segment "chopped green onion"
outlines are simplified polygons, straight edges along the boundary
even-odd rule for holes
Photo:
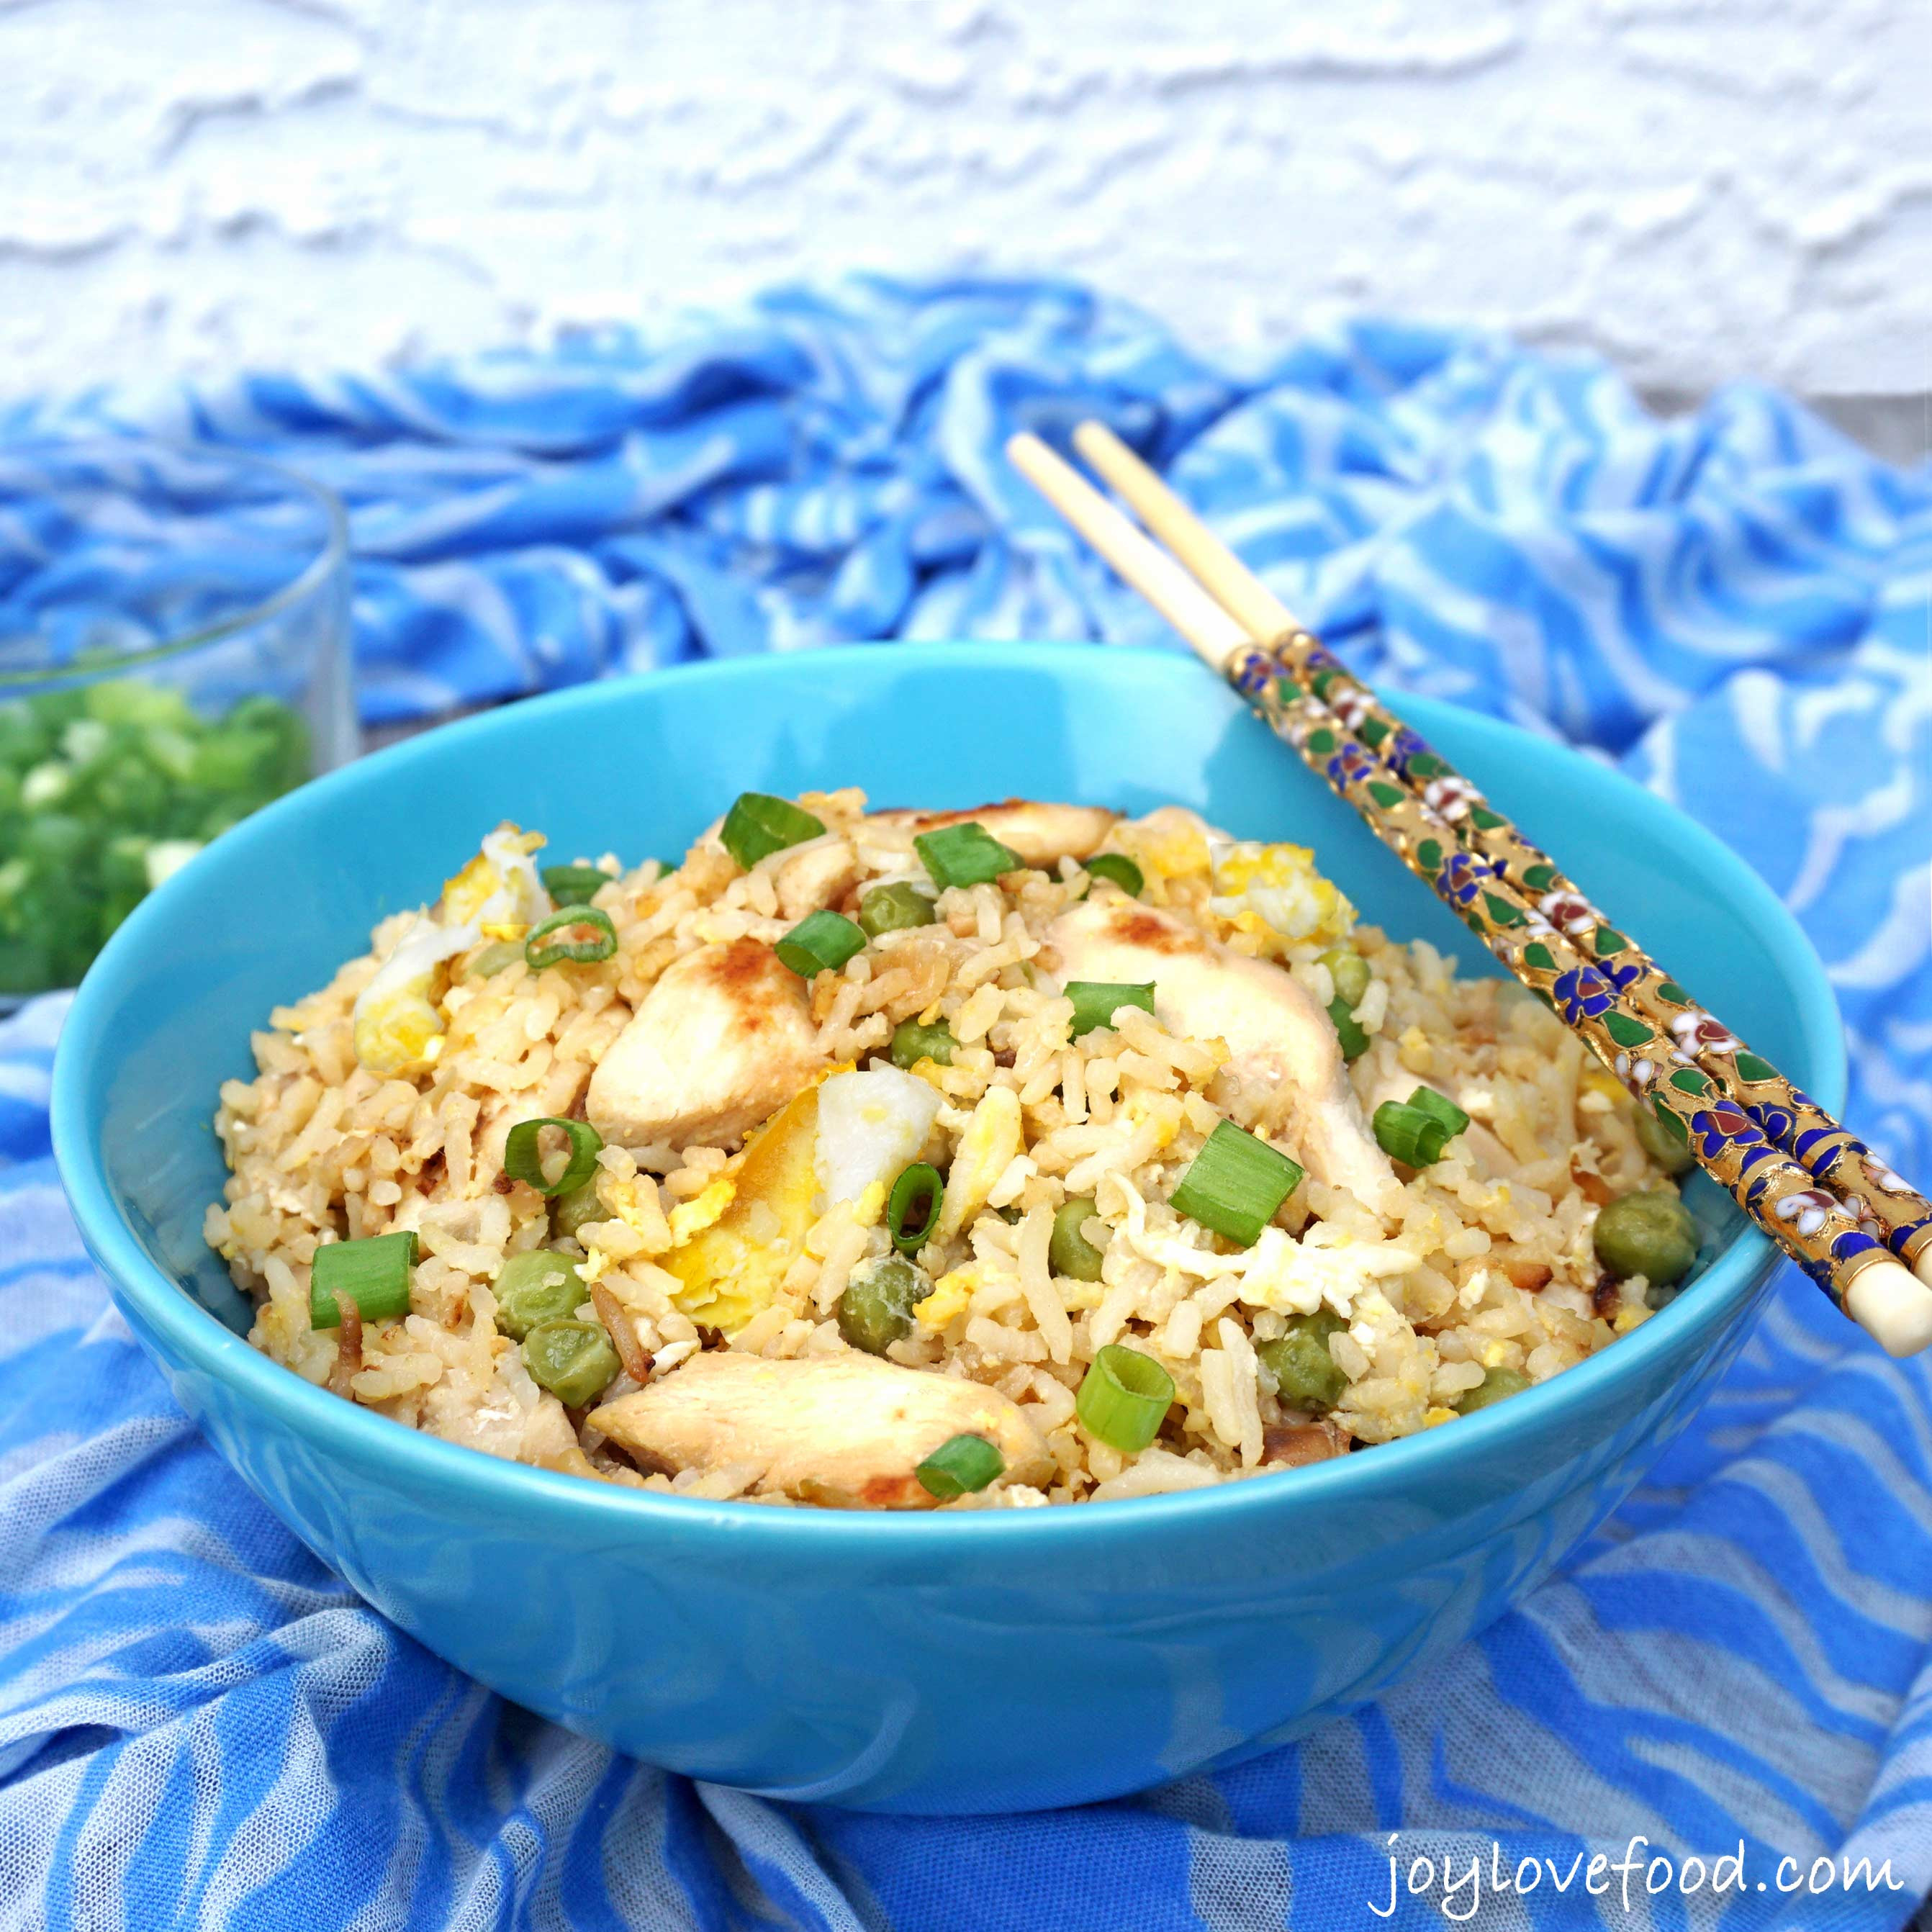
[[[532,928],[524,942],[526,962],[535,970],[564,963],[594,963],[612,958],[618,948],[614,927],[608,914],[586,904],[565,906]],[[547,946],[541,943],[551,934],[571,932],[590,928],[595,935],[589,939],[560,939]]]
[[[914,1253],[931,1238],[938,1224],[944,1186],[938,1171],[929,1164],[919,1162],[904,1168],[894,1183],[886,1205],[886,1226],[894,1246],[904,1254]],[[916,1222],[913,1218],[923,1208],[923,1214]]]
[[[598,867],[574,863],[543,868],[540,874],[544,887],[559,904],[587,904],[599,889],[611,882],[611,877]]]
[[[976,821],[968,821],[915,836],[913,844],[930,876],[940,889],[993,882],[1003,874],[1023,868],[1020,856],[996,839]]]
[[[1369,1049],[1370,1036],[1354,1017],[1352,1010],[1340,994],[1328,1005],[1328,1013],[1336,1028],[1345,1060],[1351,1063]]]
[[[592,1178],[597,1166],[596,1157],[604,1144],[599,1133],[586,1122],[554,1117],[541,1117],[520,1121],[510,1129],[506,1139],[503,1169],[512,1179],[526,1183],[547,1197],[572,1192]],[[547,1179],[541,1156],[540,1135],[544,1127],[558,1128],[568,1138],[570,1152],[565,1166],[554,1180]]]
[[[502,1262],[490,1287],[498,1304],[496,1325],[500,1331],[520,1342],[542,1322],[570,1318],[589,1296],[582,1282],[579,1262],[554,1251],[540,1250],[512,1254]]]
[[[1091,1436],[1123,1454],[1136,1453],[1147,1447],[1157,1434],[1175,1394],[1170,1374],[1150,1356],[1117,1343],[1102,1347],[1085,1373],[1076,1400],[1078,1420]]]
[[[582,1408],[600,1394],[616,1377],[622,1365],[613,1344],[602,1324],[570,1319],[554,1319],[535,1325],[524,1339],[521,1353],[532,1378],[569,1408]]]
[[[770,854],[821,835],[826,830],[822,820],[788,800],[748,791],[740,795],[730,807],[721,829],[722,843],[740,868],[747,871]]]
[[[896,1028],[889,1052],[894,1066],[909,1072],[921,1059],[930,1058],[942,1066],[951,1066],[957,1042],[947,1027],[942,1023],[925,1026],[909,1019]]]
[[[934,923],[936,916],[932,900],[910,883],[903,881],[871,887],[860,897],[857,923],[868,937],[875,938],[888,932],[915,928]]]
[[[1109,853],[1096,855],[1086,862],[1085,868],[1092,879],[1110,880],[1131,897],[1138,898],[1144,886],[1144,878],[1141,868],[1130,858],[1124,854]]]
[[[526,957],[524,944],[512,940],[493,942],[474,956],[466,969],[465,977],[489,978],[513,963],[522,962]]]
[[[1372,975],[1366,960],[1352,948],[1343,946],[1331,949],[1321,955],[1318,962],[1329,970],[1335,994],[1352,1013],[1359,1006],[1366,994]]]
[[[1096,1215],[1096,1202],[1090,1197],[1078,1197],[1068,1200],[1055,1214],[1049,1240],[1048,1265],[1053,1273],[1084,1282],[1096,1282],[1102,1279],[1102,1254],[1085,1238],[1082,1231],[1086,1222]]]
[[[1115,1011],[1122,1006],[1137,1006],[1150,1015],[1154,1012],[1154,982],[1140,984],[1070,981],[1064,986],[1064,994],[1074,1005],[1072,1034],[1076,1038],[1094,1029],[1112,1026]]]
[[[866,946],[866,934],[852,921],[832,910],[823,909],[814,912],[777,942],[774,949],[779,962],[800,977],[809,980],[824,970],[836,970]]]
[[[340,1325],[340,1297],[345,1294],[355,1303],[364,1322],[386,1322],[400,1318],[410,1312],[410,1274],[418,1256],[418,1235],[406,1229],[382,1235],[329,1244],[317,1248],[312,1262],[310,1305],[312,1328],[325,1329]]]
[[[1390,1158],[1416,1169],[1431,1165],[1441,1156],[1450,1136],[1443,1123],[1432,1114],[1412,1105],[1388,1101],[1378,1107],[1371,1124],[1376,1142]]]
[[[1002,1473],[1005,1466],[1001,1453],[983,1436],[962,1433],[946,1441],[916,1468],[915,1475],[928,1492],[942,1502],[984,1489]]]
[[[1251,1246],[1303,1177],[1304,1169],[1280,1150],[1225,1119],[1218,1124],[1169,1199],[1174,1210],[1245,1246]]]
[[[1411,1095],[1408,1106],[1439,1121],[1451,1138],[1466,1130],[1471,1122],[1471,1117],[1442,1094],[1426,1086],[1419,1086]]]

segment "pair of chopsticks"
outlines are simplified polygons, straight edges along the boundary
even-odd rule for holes
[[[1165,550],[1067,463],[1030,434],[1008,443],[1010,459],[1130,586],[1140,592],[1484,942],[1513,975],[1545,1000],[1769,1237],[1892,1354],[1909,1355],[1932,1344],[1932,1205],[1702,1007],[1627,934],[1610,924],[1552,861],[1318,642],[1153,471],[1102,424],[1089,421],[1075,431],[1076,448],[1169,548]]]

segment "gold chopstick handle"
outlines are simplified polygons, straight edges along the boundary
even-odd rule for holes
[[[1548,856],[1419,735],[1396,717],[1305,628],[1297,626],[1273,638],[1262,648],[1296,685],[1312,693],[1426,806],[1449,824],[1460,845],[1522,887],[1532,914],[1564,935],[1616,995],[1624,1012],[1611,1023],[1621,1042],[1611,1068],[1670,1130],[1676,1124],[1660,1097],[1675,1091],[1702,1100],[1710,1095],[1744,1110],[1748,1120],[1808,1171],[1814,1192],[1828,1180],[1852,1218],[1932,1286],[1932,1204],[1873,1155],[1869,1149],[1707,1011],[1626,935],[1612,926]]]
[[[1628,1049],[1612,1029],[1618,1013],[1615,990],[1555,934],[1532,927],[1517,900],[1486,890],[1496,878],[1487,861],[1461,848],[1443,816],[1415,794],[1319,700],[1305,692],[1269,649],[1258,646],[1234,659],[1227,676],[1259,715],[1491,950],[1521,982],[1546,1000],[1603,1064],[1613,1070]],[[1815,1187],[1809,1174],[1772,1149],[1762,1130],[1696,1072],[1691,1083],[1658,1086],[1650,1095],[1658,1118],[1686,1144],[1695,1160],[1842,1309],[1856,1313],[1846,1299],[1859,1275],[1882,1268],[1904,1278],[1924,1304],[1905,1298],[1906,1328],[1878,1338],[1888,1348],[1932,1342],[1932,1298],[1834,1197]],[[1922,1339],[1910,1324],[1912,1318],[1924,1322]]]

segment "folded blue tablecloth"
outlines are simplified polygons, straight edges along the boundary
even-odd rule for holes
[[[1792,1271],[1708,1409],[1563,1574],[1426,1680],[1242,1769],[1085,1810],[1011,1820],[897,1820],[776,1805],[644,1768],[502,1704],[366,1610],[246,1492],[176,1410],[80,1253],[48,1154],[46,1095],[58,998],[0,1026],[0,1925],[55,1928],[496,1927],[1121,1928],[1486,1925],[1900,1925],[1932,1883],[1932,1373],[1886,1361]],[[1654,421],[1604,365],[1467,332],[1370,323],[1308,340],[1246,370],[1196,358],[1141,314],[1064,284],[954,284],[784,292],[658,344],[620,334],[403,374],[266,374],[0,410],[0,434],[108,422],[266,449],[329,481],[352,504],[358,552],[356,625],[367,717],[397,720],[625,668],[856,637],[1043,634],[1154,639],[1161,629],[1002,470],[1004,435],[1098,412],[1162,460],[1242,551],[1361,669],[1594,747],[1719,831],[1784,894],[1828,964],[1852,1038],[1853,1120],[1906,1172],[1932,1173],[1932,473],[1888,470],[1773,392],[1735,386],[1682,422]]]

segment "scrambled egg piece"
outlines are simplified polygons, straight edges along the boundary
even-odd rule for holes
[[[934,1332],[940,1331],[966,1310],[979,1280],[979,1264],[969,1263],[940,1277],[929,1294],[914,1306],[912,1312],[921,1325]]]
[[[530,855],[545,842],[541,834],[524,833],[508,823],[484,838],[480,852],[446,882],[434,913],[421,915],[392,949],[354,1004],[352,1035],[358,1060],[368,1071],[384,1076],[419,1074],[434,1064],[440,1051],[446,1022],[434,996],[440,972],[446,961],[481,943],[487,927],[515,928],[519,934],[550,910],[550,902]]]
[[[681,1284],[671,1298],[692,1320],[733,1334],[770,1304],[813,1222],[820,1087],[815,1082],[790,1100],[751,1139],[742,1152],[695,1198],[672,1211],[674,1245],[662,1264]],[[701,1209],[680,1228],[680,1217]]]
[[[1181,807],[1161,807],[1138,821],[1124,821],[1115,828],[1112,842],[1139,866],[1145,878],[1156,889],[1149,895],[1154,903],[1165,904],[1168,896],[1164,889],[1169,884],[1191,878],[1205,879],[1210,872],[1210,848],[1206,826],[1196,815]]]
[[[994,1085],[986,1090],[961,1136],[946,1180],[938,1233],[949,1237],[970,1222],[982,1206],[1012,1160],[1023,1150],[1023,1126],[1019,1098],[1011,1088]]]
[[[1312,849],[1292,844],[1243,842],[1216,847],[1213,856],[1214,894],[1209,909],[1234,928],[1273,949],[1283,940],[1333,945],[1346,938],[1354,922],[1355,909],[1339,890],[1316,869]]]

